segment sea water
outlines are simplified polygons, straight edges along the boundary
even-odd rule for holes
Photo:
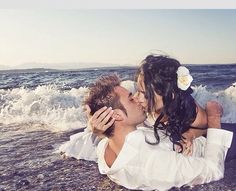
[[[83,107],[83,100],[88,91],[89,84],[93,82],[102,75],[116,73],[120,76],[122,80],[134,80],[135,73],[137,68],[131,67],[118,67],[116,68],[100,68],[69,71],[30,71],[24,70],[23,72],[19,71],[2,71],[0,74],[0,115],[1,123],[6,124],[37,123],[44,124],[52,131],[64,131],[86,127],[86,116]],[[236,123],[236,65],[191,65],[187,66],[193,76],[192,87],[194,91],[193,96],[200,105],[204,106],[208,100],[215,100],[222,104],[224,111],[222,122],[229,123]]]
[[[20,70],[0,71],[0,190],[90,190],[127,190],[119,187],[103,176],[99,175],[96,164],[90,162],[84,161],[79,162],[71,159],[63,160],[58,153],[54,152],[63,142],[69,140],[70,135],[85,127],[87,122],[85,113],[83,107],[83,101],[88,92],[88,86],[98,78],[103,75],[115,73],[119,75],[127,87],[132,86],[137,68],[133,67],[117,67],[115,68],[98,68],[66,71],[38,69],[34,70]],[[224,109],[224,113],[222,121],[226,123],[236,123],[236,65],[189,65],[188,67],[193,77],[192,87],[194,91],[193,96],[197,101],[203,107],[208,100],[215,100],[221,103]]]

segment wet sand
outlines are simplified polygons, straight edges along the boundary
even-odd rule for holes
[[[57,153],[53,153],[58,146],[65,141],[69,140],[69,136],[79,131],[63,133],[53,133],[48,131],[37,125],[28,124],[20,125],[12,125],[4,126],[0,124],[0,191],[22,190],[31,190],[35,191],[40,190],[67,191],[76,190],[112,190],[114,191],[129,190],[125,188],[117,185],[110,181],[106,176],[100,175],[96,163],[82,160],[78,160],[71,158],[66,158]],[[207,184],[196,186],[192,188],[188,187],[179,189],[173,188],[172,191],[178,190],[185,191],[191,190],[212,191],[236,191],[236,160],[232,160],[225,165],[226,170],[224,179]]]

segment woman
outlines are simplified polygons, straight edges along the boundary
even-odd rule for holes
[[[207,117],[204,109],[199,106],[190,94],[193,92],[190,86],[192,79],[187,68],[180,65],[180,63],[175,59],[166,56],[158,55],[149,55],[143,60],[139,69],[138,70],[136,79],[137,83],[137,91],[133,97],[145,110],[147,112],[148,118],[151,122],[154,128],[154,134],[156,138],[155,142],[146,141],[151,144],[158,144],[160,140],[158,133],[158,129],[165,130],[166,134],[173,143],[173,150],[176,144],[179,152],[188,151],[186,154],[191,154],[191,143],[194,138],[206,133],[207,125]],[[103,132],[115,121],[115,117],[109,123],[108,121],[113,114],[111,107],[108,109],[102,108],[94,114],[90,121],[92,128],[96,132]]]

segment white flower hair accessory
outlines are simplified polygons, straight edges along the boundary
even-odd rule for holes
[[[192,76],[190,74],[189,70],[184,66],[180,66],[179,68],[178,66],[177,75],[177,84],[178,88],[185,91],[186,90],[190,87],[191,83],[193,80]]]

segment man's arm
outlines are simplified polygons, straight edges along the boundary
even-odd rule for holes
[[[223,178],[224,172],[224,162],[225,156],[227,151],[230,146],[232,138],[232,132],[220,129],[208,129],[208,136],[206,146],[205,155],[203,158],[197,157],[188,157],[178,153],[169,151],[159,150],[155,152],[152,148],[143,158],[144,164],[143,172],[145,183],[148,187],[149,186],[154,189],[168,189],[174,186],[179,187],[186,184],[191,185],[206,183],[218,180]]]

